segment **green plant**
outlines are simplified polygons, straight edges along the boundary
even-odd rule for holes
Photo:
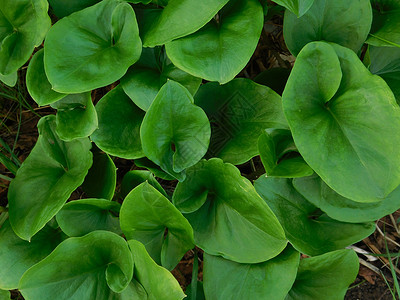
[[[0,177],[11,181],[8,193],[8,219],[2,217],[0,232],[0,299],[10,299],[7,290],[18,289],[26,299],[135,299],[178,300],[186,296],[171,272],[188,251],[194,253],[193,278],[186,290],[189,299],[280,299],[293,300],[342,299],[358,272],[358,258],[354,251],[344,248],[370,235],[375,229],[374,221],[400,208],[400,80],[400,0],[298,0],[274,1],[281,6],[258,0],[87,0],[83,1],[51,0],[0,0],[0,80],[11,87],[17,83],[17,71],[28,62],[26,84],[30,95],[39,106],[50,105],[57,113],[41,118],[38,124],[39,138],[28,158],[20,165],[12,150],[2,142],[0,161],[16,178]],[[283,34],[288,48],[296,58],[293,68],[266,70],[254,79],[236,78],[255,52],[266,20],[285,8]],[[253,182],[241,174],[242,165],[251,162],[258,155],[266,171]],[[114,157],[133,161],[135,169],[126,173],[118,189]],[[109,92],[95,103],[91,91],[106,87]],[[199,257],[204,261],[203,282],[197,281]],[[69,196],[79,188],[85,199],[72,200]],[[48,15],[49,2],[53,23]]]

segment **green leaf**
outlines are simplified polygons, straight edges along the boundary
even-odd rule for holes
[[[369,50],[370,64],[369,68],[372,73],[378,75],[384,79],[389,86],[396,97],[397,103],[400,103],[400,48],[396,47],[379,47],[369,46]]]
[[[90,151],[91,145],[88,139],[77,139],[70,142],[65,142],[59,139],[55,131],[56,124],[54,115],[50,115],[40,119],[38,124],[39,136],[37,143],[28,157],[23,163],[19,169],[15,177],[10,184],[8,193],[10,222],[16,234],[25,240],[29,240],[49,221],[54,217],[68,199],[73,191],[81,185],[92,163],[92,155]]]
[[[209,145],[210,133],[210,125],[206,115],[202,109],[195,105],[192,97],[188,90],[178,83],[171,80],[169,80],[160,90],[146,114],[141,125],[140,133],[144,154],[151,160],[161,167],[161,169],[179,180],[185,180],[185,175],[184,170],[189,167],[197,163],[205,154]]]
[[[231,0],[218,14],[216,18],[211,20],[210,22],[198,31],[188,36],[178,39],[166,44],[166,49],[168,56],[174,64],[179,68],[194,76],[203,78],[209,81],[217,81],[224,84],[230,81],[246,66],[254,52],[258,43],[264,22],[263,9],[258,0]]]
[[[92,101],[90,92],[79,94],[74,94],[68,95],[56,102],[51,104],[51,108],[57,109],[56,122],[56,131],[61,140],[70,141],[79,138],[87,137],[93,133],[98,126],[98,120],[96,111]]]
[[[358,273],[359,265],[358,258],[355,252],[351,250],[344,249],[324,254],[316,257],[301,259],[296,280],[291,290],[285,300],[314,300],[318,299],[331,300],[337,300],[344,299],[348,286],[355,280]]]
[[[163,196],[168,197],[168,196],[165,191],[155,178],[151,172],[146,170],[132,170],[125,174],[121,183],[120,190],[121,197],[124,198],[129,194],[129,192],[142,183],[146,181],[160,192]]]
[[[121,84],[125,92],[137,106],[146,111],[147,111],[160,89],[167,81],[169,78],[181,84],[188,89],[193,96],[197,91],[201,83],[201,79],[190,75],[174,66],[160,49],[156,48],[143,48],[141,59],[131,67],[126,75],[121,80]]]
[[[82,185],[82,189],[87,197],[94,198],[106,199],[110,200],[113,198],[116,186],[117,176],[117,169],[113,161],[107,154],[102,152],[98,150],[92,150],[93,154],[93,165],[89,170],[87,175]]]
[[[1,290],[0,288],[0,300],[10,300],[11,298],[11,296],[10,291],[5,290]]]
[[[42,49],[34,54],[28,66],[26,77],[26,86],[28,91],[30,95],[35,101],[39,106],[42,106],[50,104],[59,100],[66,96],[66,94],[59,93],[53,90],[45,72],[44,65],[44,50]]]
[[[400,164],[400,154],[397,150],[400,146],[400,109],[387,85],[380,77],[371,75],[353,51],[338,45],[321,42],[314,42],[307,45],[298,56],[283,95],[283,108],[299,152],[308,164],[330,187],[343,196],[358,202],[372,202],[381,201],[400,184],[400,169],[392,167]]]
[[[176,179],[172,176],[163,171],[160,167],[146,157],[142,157],[144,158],[135,159],[134,162],[137,167],[145,168],[152,172],[155,176],[165,180],[172,180]]]
[[[299,18],[293,13],[286,9],[284,20],[284,39],[288,48],[293,55],[297,56],[302,48],[307,44],[313,41],[326,41],[336,43],[351,49],[355,52],[359,51],[366,39],[370,30],[372,21],[372,12],[370,0],[356,0],[352,1],[342,0],[317,0],[303,16]]]
[[[232,300],[253,299],[284,299],[291,288],[295,280],[300,259],[300,254],[289,245],[281,254],[274,258],[262,263],[254,264],[241,264],[219,257],[210,255],[206,253],[204,255],[204,287],[206,298],[208,300],[228,299]]]
[[[187,295],[187,300],[206,300],[204,292],[203,282],[199,281],[197,281],[197,283],[196,298],[193,293],[192,285],[187,286],[185,292]]]
[[[193,167],[187,170],[187,177],[185,181],[179,182],[173,195],[173,203],[184,215],[193,227],[195,243],[207,253],[213,255],[219,255],[227,259],[242,263],[256,263],[265,261],[278,255],[285,247],[287,243],[283,230],[276,217],[268,206],[256,192],[250,181],[240,175],[239,171],[235,166],[225,163],[220,159],[214,158],[207,161],[203,160]]]
[[[132,253],[135,264],[134,276],[135,276],[146,291],[149,300],[182,300],[185,296],[179,284],[170,272],[155,263],[146,251],[145,247],[139,241],[133,240],[129,240],[128,243]]]
[[[144,182],[131,191],[125,199],[121,208],[120,217],[121,228],[127,239],[134,239],[139,241],[144,244],[151,257],[159,264],[171,270],[176,266],[186,252],[194,247],[193,231],[189,223],[175,207],[170,202],[167,198],[163,196],[160,192],[147,182]],[[165,235],[166,228],[169,232]]]
[[[104,0],[97,4],[82,10],[62,19],[52,26],[47,35],[44,48],[44,61],[46,74],[55,91],[63,93],[79,93],[88,91],[111,84],[122,77],[130,66],[139,59],[142,45],[138,33],[138,28],[134,11],[129,4],[121,0]]]
[[[287,81],[290,74],[290,69],[284,68],[272,68],[264,71],[257,75],[254,79],[255,82],[262,85],[269,87],[277,93],[277,94],[282,95],[285,86]]]
[[[76,200],[66,203],[62,209],[56,214],[56,219],[63,232],[69,236],[83,236],[91,232],[98,230],[104,230],[113,232],[120,235],[122,232],[119,225],[119,220],[115,215],[119,213],[121,207],[119,203],[103,199],[79,199],[81,200]]]
[[[370,0],[373,7],[373,21],[371,30],[369,38],[366,42],[371,45],[375,46],[396,47],[400,47],[400,4],[398,1],[388,0]]]
[[[303,197],[326,213],[331,218],[344,222],[357,223],[375,221],[396,211],[400,206],[400,185],[381,202],[365,203],[356,202],[341,196],[324,183],[317,175],[303,178],[297,178],[293,180],[293,186]]]
[[[45,0],[22,0],[16,1],[4,0],[0,0],[0,46],[0,74],[7,75],[14,73],[23,65],[28,61],[35,47],[41,44],[47,32],[51,25],[51,20],[47,13],[48,9],[48,2]]]
[[[359,241],[373,233],[375,229],[375,222],[354,224],[341,222],[330,218],[307,200],[293,188],[292,184],[290,179],[280,178],[276,178],[261,176],[255,183],[255,187],[257,191],[271,208],[284,228],[287,237],[291,244],[300,252],[312,256],[321,254],[346,247]]]
[[[119,85],[103,97],[96,105],[96,109],[98,117],[98,128],[91,136],[91,138],[101,150],[111,155],[127,159],[131,159],[140,158],[144,156],[140,139],[140,128],[145,112],[138,108],[124,92]]]
[[[312,175],[313,171],[307,164],[301,156],[295,153],[297,150],[294,144],[293,139],[289,130],[277,129],[271,129],[263,132],[258,141],[258,146],[262,163],[266,171],[267,176],[292,178]],[[291,155],[286,159],[287,154]]]
[[[74,12],[79,11],[85,8],[93,5],[101,1],[99,0],[48,0],[51,7],[54,13],[58,18],[62,18],[69,15]]]
[[[4,75],[0,74],[0,82],[2,82],[8,86],[10,87],[14,87],[16,84],[18,79],[18,75],[17,71],[8,75]]]
[[[132,278],[134,266],[131,253],[125,240],[121,237],[113,233],[105,231],[94,231],[82,237],[70,238],[61,243],[51,254],[28,270],[22,277],[19,284],[19,288],[23,296],[27,299],[54,299],[55,294],[59,300],[70,299],[97,299],[99,300],[118,299],[113,293],[121,293],[129,284]]]
[[[219,157],[225,161],[236,165],[244,163],[259,154],[257,144],[257,140],[265,128],[275,128],[288,129],[288,125],[283,113],[281,97],[269,88],[264,86],[259,85],[248,79],[239,78],[234,80],[227,84],[222,86],[217,83],[208,83],[201,86],[195,97],[195,104],[204,109],[210,121],[212,131],[210,145],[207,155],[209,157]]]
[[[200,1],[196,0],[169,0],[168,3],[164,9],[152,9],[143,11],[144,15],[142,19],[143,23],[140,31],[143,41],[144,47],[152,47],[165,44],[175,39],[188,35],[197,31],[213,18],[218,12],[229,0],[204,0]]]
[[[298,17],[300,17],[304,15],[310,8],[314,2],[314,0],[274,0],[274,2],[285,7],[293,13]]]
[[[8,220],[2,225],[0,232],[0,288],[8,290],[17,289],[19,281],[24,272],[32,266],[40,261],[53,251],[56,246],[61,242],[63,237],[61,231],[57,229],[54,229],[47,225],[32,238],[31,243],[20,239],[13,231]]]

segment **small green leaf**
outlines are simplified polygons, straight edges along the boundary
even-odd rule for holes
[[[58,18],[62,18],[69,15],[74,12],[79,11],[85,8],[93,5],[101,1],[102,0],[48,0],[51,7],[54,13]]]
[[[19,281],[23,274],[27,270],[32,266],[40,261],[53,251],[62,240],[63,236],[59,229],[54,229],[47,225],[33,237],[31,241],[29,242],[22,240],[16,235],[12,229],[8,220],[2,225],[0,232],[0,288],[8,290],[17,289]]]
[[[284,299],[291,288],[295,280],[300,259],[300,254],[289,245],[282,253],[274,258],[262,263],[254,264],[241,264],[219,257],[210,255],[206,253],[204,255],[204,289],[207,300],[211,300],[228,299],[232,300],[255,299]]]
[[[74,190],[81,185],[92,163],[92,155],[90,151],[91,145],[89,139],[77,139],[70,142],[65,142],[59,139],[55,131],[56,124],[54,115],[50,115],[40,119],[38,124],[39,136],[37,143],[28,157],[23,163],[19,169],[15,178],[10,184],[8,193],[10,222],[17,235],[26,240],[30,240],[47,222],[51,220],[62,207]]]
[[[99,128],[91,135],[91,138],[101,150],[111,155],[127,159],[131,159],[140,158],[144,156],[140,139],[140,128],[145,112],[138,108],[124,92],[119,85],[103,97],[95,106],[97,112]]]
[[[284,228],[287,237],[291,244],[300,252],[312,256],[343,248],[353,244],[359,241],[373,233],[375,229],[375,222],[355,224],[340,222],[330,218],[307,200],[293,188],[292,184],[290,179],[269,177],[261,176],[255,183],[255,187],[257,191],[271,208]]]
[[[68,95],[56,102],[51,104],[51,108],[57,109],[56,122],[56,131],[61,140],[70,141],[79,138],[87,137],[93,133],[98,126],[98,120],[96,111],[92,101],[90,92],[79,94],[74,94]]]
[[[296,145],[301,155],[308,164],[330,187],[343,196],[357,202],[380,202],[400,184],[400,169],[393,167],[400,164],[400,123],[400,110],[391,91],[385,82],[379,77],[371,74],[353,51],[338,45],[321,42],[313,42],[304,47],[297,59],[283,94],[283,108]]]
[[[10,87],[14,87],[16,84],[18,79],[18,75],[17,71],[14,72],[8,75],[4,75],[0,74],[0,81],[4,83],[5,84]]]
[[[230,81],[246,66],[255,50],[258,43],[263,26],[264,21],[263,10],[261,5],[258,0],[231,0],[223,9],[219,11],[217,17],[213,19],[206,25],[198,31],[188,36],[178,39],[166,44],[166,49],[168,56],[174,64],[179,68],[194,76],[203,78],[209,81],[217,81],[224,84]]]
[[[259,154],[257,144],[257,140],[265,128],[275,128],[288,129],[288,125],[283,113],[281,97],[269,88],[264,86],[259,85],[248,79],[238,78],[225,85],[220,85],[217,83],[208,83],[201,86],[195,97],[195,104],[201,107],[206,113],[211,124],[211,137],[210,146],[208,150],[207,157],[219,157],[225,161],[236,165],[244,163]]]
[[[122,77],[130,66],[139,59],[142,47],[138,32],[138,28],[134,11],[129,4],[121,0],[104,0],[99,3],[75,13],[62,19],[52,26],[46,38],[44,49],[44,61],[46,74],[54,90],[61,93],[79,93],[105,86],[114,82]]]
[[[178,282],[169,271],[157,265],[148,254],[143,244],[135,240],[129,240],[128,243],[131,250],[134,262],[134,275],[144,288],[147,294],[149,300],[182,300],[185,296]]]
[[[167,193],[165,191],[155,178],[151,172],[146,170],[132,170],[125,174],[121,183],[120,190],[120,194],[122,198],[125,198],[129,193],[131,191],[135,188],[142,183],[146,181],[160,192],[163,196],[168,197]]]
[[[202,109],[193,103],[193,98],[186,88],[176,82],[169,80],[160,90],[146,114],[140,129],[140,133],[144,154],[151,160],[161,167],[161,169],[179,180],[184,180],[185,176],[184,170],[189,167],[197,163],[205,154],[209,145],[210,133],[210,125],[206,115]]]
[[[286,10],[284,18],[284,39],[288,48],[293,55],[297,56],[302,48],[307,44],[313,41],[324,41],[336,43],[351,49],[357,53],[360,49],[367,38],[372,22],[372,12],[370,0],[355,0],[351,1],[343,0],[319,0],[314,2],[310,9],[300,18],[288,10]]]
[[[185,181],[179,182],[173,195],[173,203],[184,215],[193,227],[196,245],[211,255],[219,255],[227,259],[242,263],[256,263],[265,261],[278,255],[285,247],[287,242],[283,230],[276,217],[268,206],[256,192],[252,184],[245,178],[241,176],[239,171],[235,166],[225,163],[220,159],[214,158],[207,161],[203,160],[187,170],[187,177]]]
[[[98,230],[104,230],[113,232],[120,235],[122,232],[119,225],[119,220],[115,215],[119,213],[120,207],[119,203],[101,199],[81,199],[66,203],[62,209],[57,213],[56,218],[59,225],[63,232],[69,236],[74,237],[79,236],[83,236],[91,232]]]
[[[175,207],[163,195],[147,182],[144,182],[131,191],[125,199],[121,208],[120,218],[121,228],[127,239],[134,239],[139,241],[144,244],[151,257],[159,264],[171,270],[176,266],[186,252],[194,247],[193,231],[189,223]],[[166,228],[169,232],[165,235]]]
[[[27,299],[54,299],[54,295],[57,295],[57,299],[64,300],[99,299],[97,300],[119,299],[114,293],[121,293],[130,284],[133,274],[133,270],[134,266],[131,253],[125,240],[121,237],[113,233],[105,231],[96,231],[88,234],[86,236],[70,238],[61,243],[52,253],[40,262],[29,269],[22,277],[19,284],[19,288],[23,296]]]
[[[291,290],[285,300],[314,300],[318,299],[331,300],[338,300],[343,299],[347,291],[349,285],[355,280],[358,273],[359,265],[358,257],[354,251],[345,249],[324,254],[319,256],[303,259],[300,261],[299,270],[294,284]]]
[[[285,7],[293,13],[298,17],[300,17],[304,15],[310,8],[314,2],[314,0],[274,0],[274,2]]]

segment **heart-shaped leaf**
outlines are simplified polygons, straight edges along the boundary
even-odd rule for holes
[[[372,75],[365,67],[354,52],[338,45],[321,42],[313,42],[304,47],[297,59],[283,94],[283,108],[294,138],[295,143],[301,155],[308,164],[330,187],[343,196],[358,202],[368,202],[381,201],[400,184],[400,169],[395,167],[400,164],[400,110],[392,93],[385,82],[380,77]]]
[[[119,203],[101,199],[81,199],[66,203],[62,209],[57,213],[56,218],[59,225],[63,232],[69,236],[82,236],[97,230],[104,230],[113,232],[119,234],[123,233],[122,232],[119,225],[119,220],[115,215],[119,213],[120,207]]]
[[[54,115],[50,115],[40,119],[38,124],[39,136],[37,143],[28,157],[23,163],[19,169],[15,178],[10,184],[8,193],[10,222],[16,234],[27,241],[49,222],[62,207],[74,190],[81,185],[92,163],[92,155],[90,151],[91,144],[88,138],[76,139],[70,142],[65,142],[59,139],[55,131],[56,124]]]
[[[53,90],[45,72],[44,65],[44,50],[42,49],[35,53],[30,62],[28,68],[26,76],[26,83],[27,89],[30,95],[35,101],[39,106],[47,105],[57,101],[61,99],[67,95],[65,94],[59,93]]]
[[[319,0],[314,2],[310,9],[300,18],[288,10],[285,12],[284,21],[284,37],[286,45],[292,54],[296,56],[305,45],[313,41],[326,41],[336,43],[351,49],[357,53],[365,41],[371,28],[372,18],[372,12],[370,0],[356,0],[352,1],[342,0]]]
[[[62,18],[69,15],[74,12],[79,11],[85,8],[93,5],[101,1],[99,0],[48,0],[50,5],[53,10],[54,14],[59,18]]]
[[[355,279],[358,273],[359,265],[358,257],[354,251],[345,249],[324,254],[319,256],[303,259],[300,262],[299,268],[295,283],[285,300],[313,300],[317,299],[332,300],[336,300],[343,299],[347,291],[348,287]]]
[[[98,128],[91,136],[91,138],[101,150],[111,155],[127,159],[131,159],[140,158],[144,156],[140,139],[140,128],[145,112],[138,108],[124,92],[122,88],[118,86],[106,94],[95,106],[98,117]],[[109,125],[111,121],[112,126]]]
[[[169,78],[181,84],[188,89],[188,90],[193,96],[198,89],[201,83],[201,79],[190,75],[174,66],[162,51],[161,49],[155,48],[144,48],[140,60],[131,67],[126,75],[121,80],[121,84],[125,92],[137,106],[146,111],[147,111],[160,89],[167,81]]]
[[[0,27],[0,73],[4,75],[8,75],[15,72],[28,61],[35,47],[40,45],[51,25],[51,20],[47,13],[48,9],[48,2],[45,0],[20,0],[18,1],[0,0]]]
[[[285,7],[293,13],[298,17],[300,17],[306,13],[310,8],[314,2],[314,0],[274,0],[274,2]]]
[[[146,181],[160,192],[163,196],[168,197],[167,193],[165,191],[161,185],[158,182],[150,171],[144,170],[132,170],[125,174],[121,183],[120,190],[120,194],[122,198],[125,198],[129,193],[131,191],[135,188],[141,184]]]
[[[291,288],[295,280],[300,259],[300,254],[289,245],[281,254],[274,258],[262,263],[254,264],[242,264],[204,253],[204,289],[207,300],[211,300],[228,299],[232,300],[253,299],[279,299],[283,300]]]
[[[206,115],[202,109],[194,104],[194,100],[188,90],[178,83],[171,80],[169,80],[160,90],[146,114],[141,125],[140,134],[144,153],[147,157],[158,165],[166,172],[179,180],[185,180],[185,175],[184,170],[189,167],[197,163],[205,154],[209,145],[210,135],[210,125]]]
[[[96,111],[92,101],[90,92],[79,94],[74,94],[68,95],[56,102],[51,104],[51,108],[57,109],[56,122],[56,131],[58,136],[65,141],[70,141],[74,139],[88,137],[95,131],[98,126],[98,120]]]
[[[262,7],[258,0],[231,0],[218,14],[216,18],[211,20],[207,25],[191,35],[178,39],[166,44],[166,48],[168,56],[174,64],[179,68],[194,76],[203,78],[209,81],[217,81],[224,84],[232,80],[247,64],[255,50],[263,27],[264,19]]]
[[[51,254],[25,272],[20,281],[19,288],[25,299],[54,299],[54,295],[57,295],[57,299],[63,300],[72,299],[97,299],[101,300],[116,299],[120,299],[113,294],[120,293],[130,284],[133,274],[133,270],[134,266],[131,253],[125,240],[121,237],[113,233],[105,231],[97,231],[87,234],[86,236],[70,238],[61,243]]]
[[[241,79],[235,79],[227,84],[222,86],[217,83],[208,83],[201,86],[195,97],[195,104],[201,107],[206,113],[210,121],[212,130],[210,145],[207,155],[209,157],[219,157],[225,161],[236,165],[244,163],[259,154],[257,144],[257,140],[265,128],[275,128],[288,129],[288,125],[283,113],[281,97],[269,88],[255,83],[248,79],[239,78]]]
[[[16,235],[10,225],[8,219],[2,226],[0,230],[0,288],[10,290],[18,288],[19,281],[24,272],[32,266],[40,261],[53,251],[56,246],[62,241],[63,236],[59,229],[55,229],[47,225],[33,237],[31,241],[29,242],[22,240]]]
[[[319,210],[294,189],[290,179],[269,177],[261,176],[255,183],[255,187],[257,191],[271,208],[284,228],[287,237],[291,244],[300,252],[311,256],[318,255],[331,251],[341,249],[359,241],[373,233],[375,229],[375,223],[362,223],[356,224],[340,222],[330,218]]]
[[[171,270],[176,266],[186,252],[194,247],[193,231],[189,223],[175,207],[160,192],[147,182],[144,182],[131,191],[125,199],[121,208],[120,218],[121,228],[127,239],[134,239],[139,241],[144,244],[151,257],[159,264]],[[165,235],[166,228],[169,232]]]
[[[114,82],[122,77],[131,65],[139,59],[142,47],[138,32],[138,28],[134,11],[129,4],[121,0],[104,0],[97,4],[82,10],[62,19],[52,26],[46,37],[44,52],[45,71],[54,90],[61,93],[79,93],[105,86]]]
[[[297,178],[293,180],[293,186],[298,192],[310,202],[323,211],[332,218],[344,222],[357,223],[375,221],[396,211],[400,206],[400,187],[398,187],[381,202],[363,203],[353,201],[338,194],[323,182],[317,175],[301,178]]]
[[[235,166],[225,163],[220,159],[214,158],[207,161],[203,160],[187,171],[187,177],[185,181],[179,182],[173,195],[173,203],[184,215],[193,227],[196,245],[203,249],[207,253],[213,255],[219,255],[227,259],[242,263],[254,263],[263,262],[276,256],[285,248],[287,242],[283,230],[276,217],[265,202],[256,192],[252,184],[245,178],[241,176],[239,171]]]

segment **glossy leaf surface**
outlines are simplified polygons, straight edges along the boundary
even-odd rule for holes
[[[132,170],[125,174],[121,183],[120,190],[121,197],[124,198],[129,194],[129,192],[141,184],[146,181],[160,192],[163,196],[168,197],[165,191],[155,178],[151,172],[146,170]]]
[[[14,87],[16,84],[18,79],[18,75],[17,72],[14,72],[8,75],[4,75],[0,74],[0,82],[2,82],[8,86],[10,87]]]

